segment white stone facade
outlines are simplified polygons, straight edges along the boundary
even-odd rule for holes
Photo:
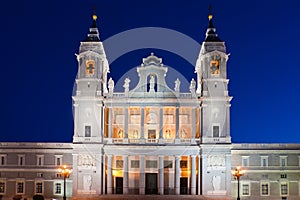
[[[190,81],[189,92],[181,92],[180,87],[180,80],[175,78],[175,86],[172,90],[165,81],[169,71],[162,59],[152,53],[142,61],[141,65],[137,67],[138,83],[132,87],[130,77],[124,79],[123,92],[115,92],[115,81],[108,76],[109,66],[95,21],[86,40],[81,43],[78,56],[78,74],[76,78],[76,89],[73,96],[74,128],[73,144],[35,143],[0,143],[0,195],[7,199],[17,195],[29,199],[36,194],[41,194],[48,198],[60,198],[62,194],[62,180],[56,170],[62,164],[71,165],[73,172],[67,183],[67,197],[96,196],[110,194],[158,194],[163,195],[174,194],[178,195],[183,194],[236,198],[236,183],[231,174],[231,169],[240,164],[247,169],[246,175],[241,179],[241,199],[285,199],[300,199],[300,145],[260,144],[232,144],[230,132],[230,97],[228,92],[227,63],[228,58],[225,43],[218,38],[210,18],[205,41],[203,42],[195,68],[196,78]]]

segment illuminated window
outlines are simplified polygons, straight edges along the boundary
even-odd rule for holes
[[[93,75],[95,70],[95,62],[93,60],[90,60],[86,61],[86,74],[89,75]]]
[[[19,194],[24,194],[24,185],[25,185],[24,181],[18,181],[16,184],[16,193]]]
[[[116,160],[116,168],[123,168],[123,160]]]
[[[34,193],[39,194],[43,194],[43,182],[36,182],[35,189],[36,192]]]
[[[6,185],[5,181],[0,181],[0,194],[5,194]]]
[[[188,164],[187,160],[181,160],[180,163],[180,168],[188,168]]]
[[[269,194],[269,183],[261,183],[261,196],[268,196]]]

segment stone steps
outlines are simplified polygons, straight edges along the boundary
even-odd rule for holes
[[[227,197],[208,197],[196,195],[100,195],[102,196],[92,197],[75,197],[71,199],[74,200],[174,200],[178,199],[183,200],[231,200],[231,198]]]

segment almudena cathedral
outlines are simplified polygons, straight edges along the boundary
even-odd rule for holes
[[[191,71],[196,77],[190,81],[189,92],[181,92],[180,80],[175,77],[173,83],[167,84],[168,69],[161,58],[152,53],[147,58],[136,58],[142,60],[136,71],[138,79],[137,85],[130,85],[130,77],[122,80],[123,92],[114,92],[114,81],[108,74],[110,70],[104,47],[100,39],[96,22],[97,18],[94,14],[92,25],[86,38],[80,44],[78,56],[78,74],[76,78],[76,87],[73,97],[74,127],[73,143],[0,143],[0,194],[3,199],[11,199],[17,195],[30,200],[35,194],[41,194],[47,199],[58,199],[63,197],[64,181],[57,169],[65,163],[73,170],[70,177],[66,179],[66,188],[67,198],[76,198],[123,194],[145,195],[149,194],[164,195],[201,195],[206,197],[236,199],[238,181],[232,176],[232,170],[239,165],[246,171],[240,179],[240,193],[241,199],[257,200],[262,199],[286,199],[293,200],[300,199],[300,144],[240,144],[231,142],[230,125],[230,111],[232,98],[228,91],[227,66],[228,56],[224,42],[218,37],[210,14],[207,31],[195,66]]]

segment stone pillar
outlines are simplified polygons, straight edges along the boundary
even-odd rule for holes
[[[113,187],[112,184],[112,155],[107,155],[107,194],[112,194]]]
[[[123,138],[124,136],[123,143],[128,143],[128,120],[129,122],[128,118],[129,114],[128,116],[128,107],[125,107],[125,111],[124,115],[125,113],[124,128],[124,134]]]
[[[79,116],[78,118],[79,114],[79,107],[78,109],[79,104],[75,103],[73,104],[75,112],[74,117],[74,136],[76,137],[80,136],[78,134],[78,126],[79,122],[78,120]]]
[[[145,168],[144,164],[145,160],[144,155],[141,155],[140,158],[140,177],[139,190],[139,194],[143,194],[141,195],[145,194],[145,177],[144,166]]]
[[[176,144],[180,143],[180,138],[179,131],[180,133],[179,126],[179,107],[176,107],[175,113],[176,119],[175,130],[176,134],[175,143]]]
[[[180,194],[180,158],[181,160],[180,156],[175,156],[175,194],[178,195]]]
[[[198,195],[202,195],[202,191],[201,193],[202,190],[201,185],[201,172],[202,174],[201,167],[201,158],[199,154],[198,157],[198,181],[197,179],[198,183]]]
[[[164,194],[164,156],[159,156],[159,194],[162,195]]]
[[[129,179],[128,174],[129,176],[128,169],[128,155],[124,155],[123,158],[123,163],[124,161],[123,166],[123,194],[128,194],[128,181]]]
[[[192,143],[195,143],[196,129],[196,108],[193,107],[192,110],[192,132],[191,139]]]
[[[192,163],[191,170],[191,195],[195,195],[196,193],[196,155],[191,155],[192,162],[191,165]]]
[[[72,182],[73,180],[72,185],[72,192],[73,196],[76,196],[77,195],[78,187],[78,165],[77,167],[78,159],[78,154],[73,154],[73,165]]]
[[[140,135],[140,143],[144,143],[143,144],[145,143],[144,130],[144,107],[142,107],[141,110],[141,117],[140,128],[141,126]]]
[[[108,138],[110,144],[112,140],[112,108],[111,107],[107,108],[109,109],[108,120]]]
[[[160,107],[159,112],[159,139],[163,139],[163,107]]]
[[[96,187],[95,185],[96,193],[97,195],[101,195],[102,187],[102,154],[98,154],[96,158],[96,172],[97,178],[95,182],[96,182]]]

